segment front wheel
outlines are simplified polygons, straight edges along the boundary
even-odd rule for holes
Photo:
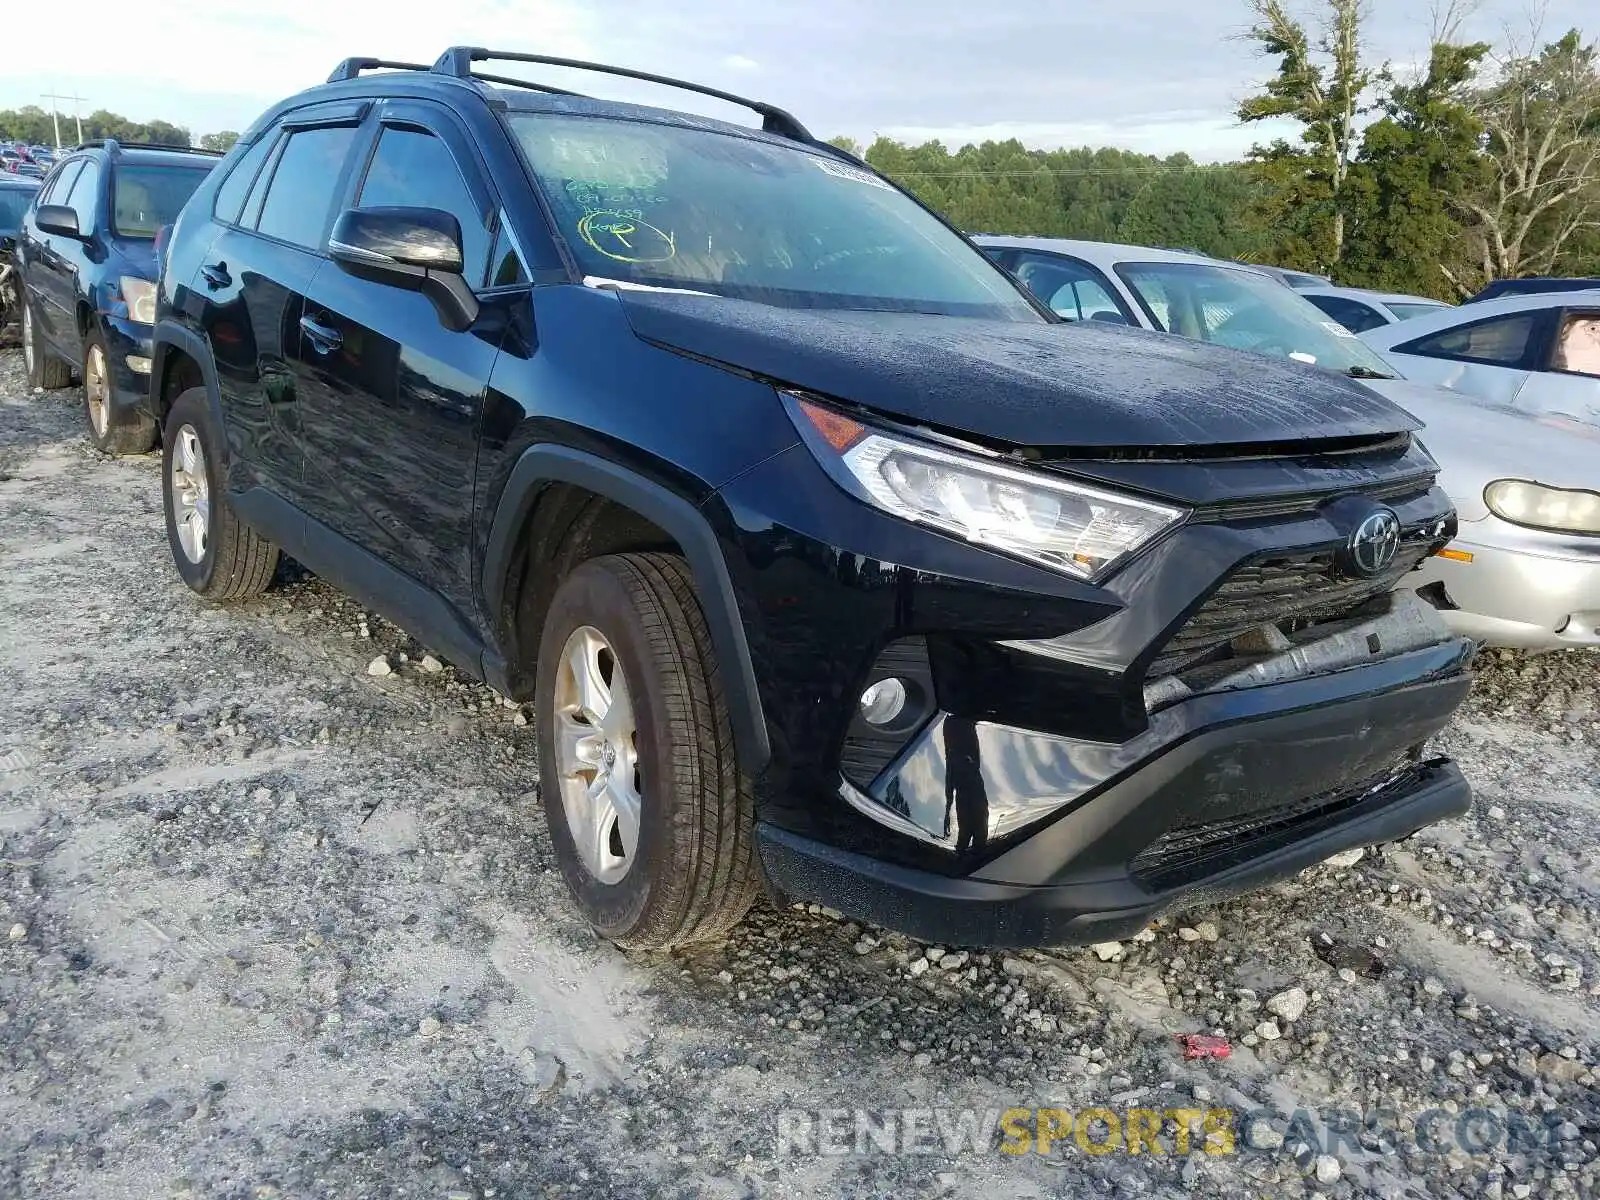
[[[140,410],[117,415],[112,403],[112,388],[108,357],[102,336],[92,331],[86,338],[82,374],[86,421],[92,442],[104,453],[115,455],[141,454],[151,450],[156,440],[155,422]]]
[[[264,592],[271,583],[279,558],[278,548],[240,521],[228,502],[222,474],[222,445],[203,387],[184,391],[174,402],[165,427],[162,467],[167,533],[176,568],[186,584],[195,592],[212,600],[232,600]]]
[[[562,874],[581,912],[600,934],[630,948],[654,950],[723,939],[757,896],[751,788],[735,759],[731,728],[707,627],[684,560],[663,553],[604,556],[579,565],[556,590],[544,627],[536,676],[536,714],[541,776],[540,793]]]

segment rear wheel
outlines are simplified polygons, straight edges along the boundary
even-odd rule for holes
[[[112,455],[142,454],[150,450],[156,441],[155,422],[144,413],[136,410],[118,415],[113,408],[108,358],[103,340],[98,332],[91,332],[86,339],[82,373],[86,421],[91,439],[99,450]]]
[[[557,589],[545,623],[535,679],[542,801],[563,875],[583,915],[603,935],[628,947],[653,950],[722,939],[744,915],[757,894],[750,785],[735,761],[731,728],[707,628],[684,560],[663,553],[606,556],[580,565]]]
[[[25,367],[29,386],[34,388],[57,389],[69,386],[71,382],[71,369],[67,364],[51,356],[47,350],[32,316],[31,305],[25,297],[22,302],[22,321],[21,338],[23,346]]]
[[[179,574],[194,592],[214,600],[238,599],[265,591],[271,582],[280,556],[276,546],[239,521],[228,502],[221,472],[221,438],[214,424],[204,388],[196,388],[183,392],[174,403],[166,423],[162,461],[166,521],[169,544]]]

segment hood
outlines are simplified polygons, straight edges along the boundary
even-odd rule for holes
[[[1045,447],[1146,447],[1242,444],[1383,435],[1414,429],[1417,422],[1366,387],[1313,367],[1100,322],[1049,324],[896,313],[791,309],[704,295],[628,291],[618,296],[635,334],[646,340],[914,422],[1017,445]]]
[[[1502,478],[1518,478],[1562,488],[1581,488],[1600,491],[1600,430],[1574,422],[1563,422],[1476,400],[1463,394],[1400,380],[1381,380],[1368,384],[1424,423],[1419,438],[1441,467],[1440,484],[1450,495],[1464,521],[1481,520],[1487,513],[1482,494],[1487,484]]]

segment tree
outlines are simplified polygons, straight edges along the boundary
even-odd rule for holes
[[[1469,87],[1490,47],[1486,43],[1457,44],[1457,25],[1453,19],[1436,27],[1427,70],[1411,82],[1401,82],[1387,67],[1379,78],[1384,91],[1379,107],[1384,116],[1366,129],[1348,190],[1352,224],[1340,281],[1385,290],[1426,294],[1445,298],[1455,296],[1463,262],[1462,198],[1476,194],[1484,179],[1484,163],[1479,151],[1482,127],[1469,105]]]
[[[1153,174],[1130,203],[1117,231],[1119,240],[1131,243],[1197,250],[1219,258],[1252,259],[1262,252],[1265,240],[1262,231],[1239,218],[1255,201],[1260,184],[1236,164],[1202,167],[1191,165]]]
[[[1536,53],[1514,51],[1498,63],[1496,78],[1473,96],[1473,109],[1485,128],[1488,181],[1481,194],[1462,201],[1479,254],[1479,266],[1485,279],[1554,273],[1572,240],[1600,227],[1600,74],[1595,43],[1584,45],[1576,28]]]
[[[218,132],[203,134],[200,139],[199,145],[203,149],[226,152],[232,148],[239,138],[239,133],[230,129]]]
[[[1360,31],[1366,11],[1362,0],[1321,0],[1327,10],[1313,43],[1304,20],[1294,17],[1283,0],[1248,0],[1256,21],[1246,36],[1257,45],[1260,54],[1279,59],[1278,72],[1261,94],[1244,100],[1237,113],[1244,124],[1288,116],[1303,125],[1299,147],[1281,139],[1252,151],[1261,179],[1279,189],[1291,187],[1293,195],[1278,197],[1280,218],[1286,198],[1299,226],[1288,231],[1297,258],[1315,260],[1302,265],[1332,267],[1343,259],[1346,230],[1345,188],[1360,142],[1359,118],[1362,97],[1372,82],[1371,72],[1361,62]]]

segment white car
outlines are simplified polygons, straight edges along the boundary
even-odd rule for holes
[[[1460,632],[1492,645],[1544,650],[1600,646],[1600,429],[1552,417],[1540,418],[1396,377],[1398,368],[1292,290],[1250,267],[1184,253],[1082,241],[979,236],[974,241],[1067,319],[1111,321],[1288,358],[1358,378],[1419,418],[1426,425],[1421,437],[1441,466],[1440,482],[1457,506],[1461,531],[1444,553],[1426,561],[1409,583]],[[1410,331],[1426,317],[1387,329]],[[1483,302],[1472,310],[1490,309],[1498,302]]]
[[[1451,310],[1452,306],[1424,297],[1329,285],[1296,289],[1312,304],[1354,334]]]
[[[1406,378],[1431,384],[1534,415],[1560,417],[1600,426],[1600,290],[1522,295],[1475,303],[1404,323],[1365,331],[1360,337],[1390,360]]]

